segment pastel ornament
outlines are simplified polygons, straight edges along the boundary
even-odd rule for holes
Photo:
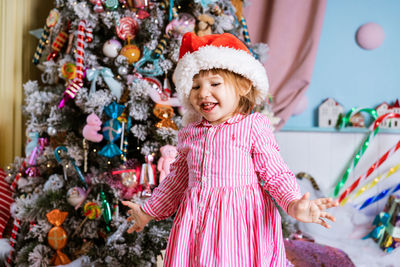
[[[57,174],[51,174],[48,179],[45,183],[43,189],[43,191],[57,191],[61,189],[64,185],[64,182],[62,176]]]
[[[118,56],[120,51],[122,47],[121,43],[117,40],[113,39],[110,39],[104,43],[102,50],[104,55],[111,58],[114,58]]]
[[[74,188],[70,188],[67,193],[67,202],[74,207],[77,207],[81,205],[86,198],[87,196],[86,192],[83,188],[77,187],[72,187]]]
[[[381,46],[384,41],[385,35],[383,28],[379,25],[371,22],[372,23],[367,23],[359,27],[356,34],[356,39],[359,46],[364,49],[368,50],[372,50],[377,48]]]
[[[171,145],[166,145],[160,148],[161,156],[157,164],[157,168],[160,173],[159,178],[159,182],[160,184],[170,172],[170,166],[176,159],[178,153],[176,147]]]
[[[101,125],[102,123],[99,117],[94,113],[91,113],[87,118],[87,123],[84,127],[82,133],[85,139],[86,139],[93,142],[101,142],[103,138],[103,135],[98,133],[101,129]]]

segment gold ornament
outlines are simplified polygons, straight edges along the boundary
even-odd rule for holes
[[[164,127],[167,128],[171,128],[175,130],[178,130],[178,128],[174,121],[172,121],[172,117],[174,116],[174,112],[172,107],[168,105],[158,104],[156,104],[153,110],[154,115],[161,120],[160,122],[156,123],[155,127],[160,128]]]

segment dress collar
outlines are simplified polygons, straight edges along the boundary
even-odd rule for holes
[[[245,118],[246,115],[238,113],[238,114],[235,115],[227,120],[223,123],[222,123],[218,125],[229,124],[233,124],[238,122]],[[213,127],[213,125],[203,117],[202,120],[195,123],[195,126],[202,126]],[[217,124],[216,126],[218,126]]]

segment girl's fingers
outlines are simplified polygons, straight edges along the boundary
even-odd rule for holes
[[[122,204],[126,206],[127,206],[132,209],[136,207],[135,206],[138,204],[128,201],[121,201]]]
[[[335,217],[329,213],[327,212],[321,212],[320,217],[321,218],[325,218],[330,220],[334,222],[336,221]]]
[[[316,223],[320,224],[321,225],[326,228],[330,228],[331,227],[327,222],[320,218],[319,219]]]

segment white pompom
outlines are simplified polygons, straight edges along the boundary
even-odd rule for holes
[[[6,239],[2,238],[4,239],[0,239],[0,262],[4,262],[12,249],[13,249],[10,244],[8,239]]]

